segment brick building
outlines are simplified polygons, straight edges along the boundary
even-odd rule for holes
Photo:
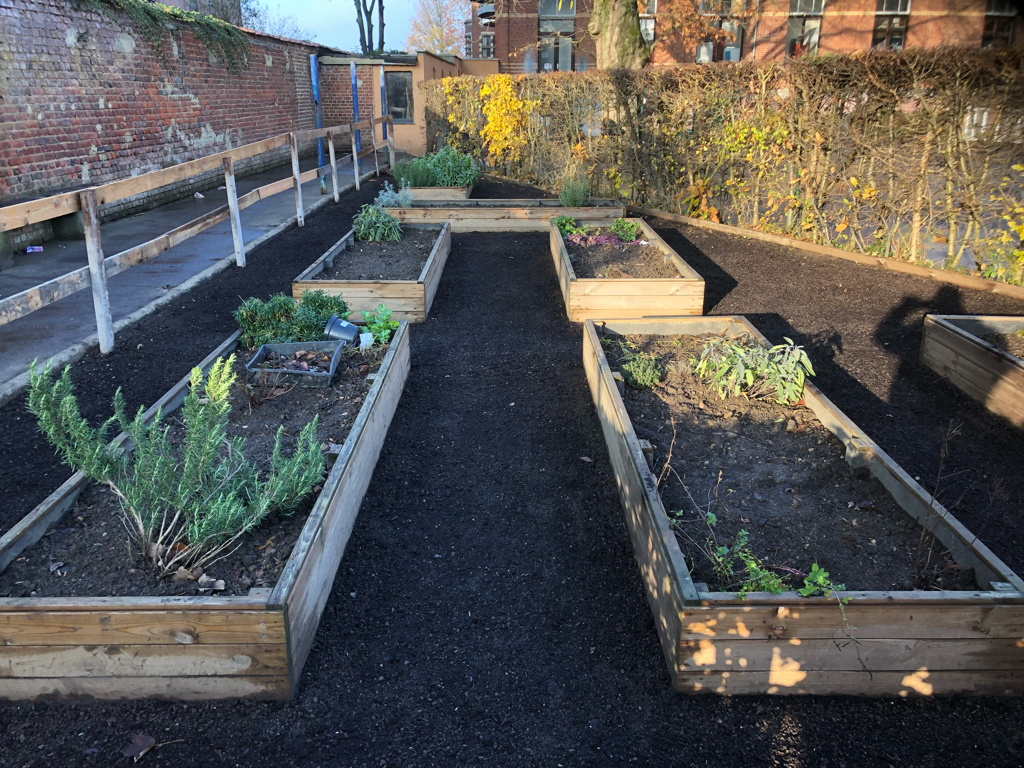
[[[1016,0],[700,0],[700,10],[709,26],[722,31],[703,39],[689,39],[670,33],[663,18],[659,21],[659,1],[665,11],[670,0],[647,0],[641,19],[641,32],[653,46],[650,66],[674,66],[683,63],[746,60],[766,61],[812,53],[850,53],[876,48],[923,48],[952,45],[974,48],[996,48],[1024,45],[1024,22]],[[594,66],[594,43],[588,32],[592,0],[517,0],[498,6],[472,3],[472,18],[466,22],[467,55],[483,56],[492,50],[503,72],[585,70]]]

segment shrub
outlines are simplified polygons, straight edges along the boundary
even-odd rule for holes
[[[590,201],[590,187],[589,182],[585,176],[568,176],[563,179],[562,186],[559,196],[559,202],[566,207],[583,207]]]
[[[242,331],[241,343],[244,348],[256,348],[264,344],[321,340],[325,325],[333,314],[345,320],[351,314],[342,296],[331,296],[320,290],[304,292],[301,300],[297,303],[293,297],[280,293],[273,296],[265,302],[255,297],[249,297],[233,314]]]
[[[377,243],[387,241],[400,241],[402,237],[401,223],[378,205],[373,205],[363,205],[359,213],[353,220],[353,231],[357,240]]]
[[[404,186],[415,187],[460,187],[473,185],[479,179],[479,168],[471,155],[461,153],[451,147],[446,146],[437,152],[407,161],[396,162],[392,175]]]
[[[397,192],[389,182],[384,182],[384,189],[379,193],[374,202],[374,205],[384,208],[409,208],[412,204],[412,200],[410,187],[408,184],[402,185]]]
[[[441,187],[465,187],[475,184],[479,177],[479,168],[471,155],[461,153],[448,145],[437,152],[426,157],[434,179],[434,185]]]
[[[392,172],[394,177],[402,187],[430,187],[437,186],[427,157],[421,157],[408,160],[396,162]]]
[[[182,407],[185,435],[176,457],[169,441],[170,427],[164,425],[161,411],[146,425],[141,406],[133,420],[128,418],[120,388],[114,396],[114,416],[95,430],[81,416],[67,366],[58,380],[52,380],[48,364],[40,374],[34,362],[30,368],[29,409],[64,462],[96,482],[107,484],[119,499],[126,524],[145,554],[165,575],[179,568],[205,567],[230,553],[241,536],[259,525],[271,512],[290,513],[322,478],[325,464],[317,434],[317,417],[302,429],[292,456],[285,459],[280,445],[284,427],[278,429],[268,474],[263,478],[256,464],[245,458],[245,438],[227,438],[230,389],[235,380],[233,356],[215,361],[207,377],[198,367],[191,371],[189,390]],[[108,430],[116,422],[129,438],[134,451],[108,447]]]
[[[614,234],[624,243],[631,243],[638,239],[641,232],[641,228],[640,223],[623,218],[616,218],[609,230]]]
[[[361,312],[368,331],[373,333],[375,344],[386,345],[389,341],[393,332],[399,328],[399,322],[391,319],[392,310],[388,308],[382,303],[378,305],[376,313],[364,311]]]
[[[711,337],[705,341],[701,356],[692,363],[697,375],[708,380],[723,400],[730,395],[762,398],[774,393],[778,404],[795,404],[801,400],[806,376],[815,376],[811,362],[802,347],[794,345],[791,339],[785,338],[786,344],[776,345],[768,349],[755,342],[738,341],[722,337]]]

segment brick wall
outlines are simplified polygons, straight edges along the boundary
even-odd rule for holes
[[[348,124],[353,122],[353,109],[350,64],[322,64],[320,68],[320,81],[322,104],[322,117],[324,126]],[[357,65],[356,69],[358,97],[361,121],[378,116],[371,114],[373,110],[375,88],[379,93],[379,82],[374,82],[372,66],[367,65]]]
[[[914,0],[909,18],[907,47],[929,48],[946,45],[980,48],[985,18],[986,0]],[[822,22],[819,52],[824,54],[863,51],[870,48],[875,20],[876,0],[828,0]],[[785,55],[790,2],[786,0],[761,0],[758,21],[747,26],[742,43],[742,59],[762,61],[782,59]],[[522,71],[522,58],[512,55],[518,48],[537,43],[537,16],[528,14],[535,6],[535,0],[514,5],[516,12],[501,16],[497,22],[496,51],[503,71]],[[656,17],[655,28],[655,44],[650,63],[652,67],[666,67],[695,62],[697,41],[662,32]],[[579,0],[575,35],[579,52],[593,54],[594,44],[586,30],[591,0]],[[1024,44],[1024,17],[1018,16],[1013,43],[1018,46]]]
[[[262,35],[251,35],[250,68],[239,73],[229,72],[190,31],[181,30],[165,36],[163,60],[145,38],[128,24],[123,28],[104,15],[61,0],[0,0],[0,205],[130,177],[293,130],[314,126],[309,57],[316,46]],[[153,206],[223,182],[213,173],[102,208],[104,219]],[[255,157],[235,165],[243,175],[286,162],[287,149]]]

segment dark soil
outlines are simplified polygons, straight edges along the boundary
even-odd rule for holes
[[[623,244],[617,245],[607,244],[579,245],[564,240],[576,278],[607,278],[616,279],[623,278],[644,279],[679,278],[680,274],[674,265],[662,251],[652,245]]]
[[[95,424],[111,415],[113,393],[120,386],[132,413],[141,405],[150,406],[238,327],[231,314],[249,295],[266,299],[277,291],[291,295],[291,281],[311,263],[312,257],[323,253],[351,229],[351,220],[362,204],[371,203],[382,185],[375,179],[366,181],[360,192],[352,191],[306,218],[305,227],[289,229],[247,254],[247,268],[226,270],[186,295],[116,335],[113,353],[102,357],[96,349],[71,367],[83,414]],[[0,530],[7,531],[72,474],[62,465],[35,425],[22,395],[0,408],[0,472],[5,501],[0,507]]]
[[[926,489],[935,488],[943,440],[953,422],[961,428],[952,440],[939,484],[939,498],[965,526],[1019,574],[1024,570],[1024,435],[919,363],[924,314],[1024,315],[1024,301],[972,290],[750,239],[687,226],[665,227],[666,222],[652,219],[648,222],[705,281],[705,313],[745,315],[774,344],[788,337],[805,346],[817,372],[815,384]]]
[[[471,194],[471,199],[557,199],[558,195],[535,186],[507,180],[500,180],[495,177],[482,176],[475,185]]]
[[[196,582],[161,579],[158,569],[145,560],[127,533],[119,501],[106,486],[89,485],[62,523],[0,573],[0,595],[11,597],[45,596],[52,597],[188,595],[202,594]],[[245,382],[245,364],[253,352],[237,354],[234,369],[237,379],[234,387],[227,437],[246,439],[246,455],[266,478],[278,428],[284,426],[281,443],[285,456],[294,450],[300,431],[315,416],[319,416],[318,435],[325,451],[332,443],[343,444],[369,388],[365,377],[378,369],[385,351],[378,347],[364,354],[350,348],[340,363],[329,388],[284,387],[261,403],[250,406],[250,399],[240,382]],[[207,577],[225,580],[224,595],[247,594],[250,587],[274,587],[320,491],[320,485],[291,515],[271,515],[259,527],[240,538],[238,548],[228,557],[205,568]],[[178,412],[166,416],[165,423],[172,427],[170,445],[180,447],[185,432]]]
[[[401,241],[395,242],[374,243],[358,241],[352,246],[335,256],[333,266],[314,276],[314,280],[417,280],[441,230],[404,227]]]
[[[456,234],[430,320],[412,329],[412,369],[318,631],[295,701],[283,703],[168,702],[0,704],[2,762],[14,766],[126,764],[120,753],[134,732],[152,735],[160,745],[139,766],[590,766],[975,766],[1020,765],[1024,757],[1024,703],[1018,698],[891,699],[680,696],[672,692],[581,363],[581,328],[567,322],[545,234],[510,233],[504,238]],[[813,339],[819,385],[911,471],[922,471],[950,413],[971,419],[961,441],[980,463],[996,457],[1003,473],[1022,448],[999,425],[916,366],[922,313],[966,305],[974,313],[1021,314],[1024,303],[730,237],[688,241],[672,230],[663,230],[673,246],[708,280],[708,307],[718,312],[746,312],[773,340],[784,334]],[[289,280],[348,228],[314,247],[291,240],[297,258],[281,280]],[[196,348],[179,353],[185,370],[228,334],[219,327],[209,340],[182,338]],[[1018,494],[1004,509],[1011,524],[1023,508]],[[177,372],[147,396],[158,397],[182,374]],[[261,274],[274,273],[274,262],[261,259]],[[1003,530],[1003,511],[993,511],[997,531]],[[1020,549],[1009,532],[1003,550]],[[98,384],[104,408],[112,392]],[[958,469],[972,466],[957,452]]]
[[[991,334],[980,337],[999,349],[1007,352],[1019,358],[1024,359],[1024,334],[1013,333],[1011,334]]]
[[[724,581],[716,575],[708,553],[714,545],[730,546],[745,530],[751,554],[786,580],[788,589],[798,588],[814,562],[829,572],[833,582],[850,590],[975,589],[972,572],[961,569],[940,544],[931,559],[937,565],[919,578],[914,568],[921,527],[900,508],[881,484],[864,471],[856,474],[845,461],[845,446],[805,408],[780,406],[772,401],[730,397],[724,400],[693,373],[690,361],[700,356],[703,345],[699,337],[628,337],[629,352],[655,356],[665,377],[650,389],[625,388],[626,407],[638,436],[650,440],[655,448],[653,465],[666,509],[672,517],[694,581],[707,583],[713,591],[737,591],[743,582],[738,578]],[[619,340],[608,338],[604,347],[613,369],[625,362]],[[737,577],[747,578],[741,562],[734,566]],[[717,520],[712,530],[704,521],[710,512]]]

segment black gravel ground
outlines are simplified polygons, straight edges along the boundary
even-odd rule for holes
[[[153,735],[161,745],[141,761],[148,766],[228,765],[247,766],[593,765],[968,766],[1020,765],[1024,754],[1024,708],[1017,698],[882,699],[680,696],[673,693],[628,540],[602,437],[582,372],[580,327],[566,321],[544,234],[511,233],[499,239],[485,234],[457,234],[430,320],[412,331],[412,371],[339,572],[295,701],[284,703],[42,703],[0,706],[0,765],[115,765],[132,731]],[[886,287],[899,276],[859,267],[873,289],[846,308],[824,289],[840,275],[835,262],[781,252],[747,263],[696,238],[683,256],[709,277],[709,309],[745,312],[773,339],[790,324],[809,337],[835,326],[853,363],[879,354],[904,318]],[[838,354],[820,363],[822,388],[847,407],[836,387],[848,379],[847,391],[884,389],[884,371],[861,385]],[[917,428],[925,403],[891,409],[903,433]],[[665,231],[682,250],[680,235]]]

